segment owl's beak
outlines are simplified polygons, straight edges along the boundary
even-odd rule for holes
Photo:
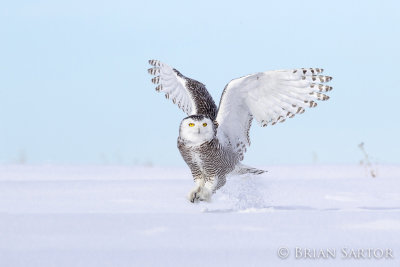
[[[200,134],[200,128],[198,128],[198,134]]]

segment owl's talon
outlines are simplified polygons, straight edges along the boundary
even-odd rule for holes
[[[192,203],[194,203],[196,198],[197,200],[198,198],[197,193],[195,192],[192,199],[191,200]]]
[[[194,193],[193,197],[190,199],[190,202],[192,203],[199,202],[197,201],[201,200],[198,195],[197,193]]]
[[[197,188],[196,188],[189,193],[188,198],[191,203],[195,203],[195,202],[199,201],[200,197],[200,192],[201,188],[199,187]]]

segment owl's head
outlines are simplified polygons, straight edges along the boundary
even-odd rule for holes
[[[180,132],[179,137],[181,138],[189,144],[194,145],[199,145],[203,143],[207,142],[213,139],[216,133],[216,124],[212,120],[207,117],[203,115],[192,115],[183,119],[180,125]]]

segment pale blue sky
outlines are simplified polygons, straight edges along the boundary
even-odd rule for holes
[[[321,163],[358,163],[363,157],[357,146],[363,141],[369,154],[379,163],[400,163],[400,128],[398,115],[400,75],[400,5],[398,1],[184,1],[70,1],[5,1],[0,9],[0,163],[13,163],[24,157],[28,163],[130,164],[185,165],[176,147],[179,123],[185,116],[179,109],[161,95],[156,93],[147,73],[147,59],[158,59],[178,69],[185,75],[205,83],[218,104],[224,85],[234,78],[258,71],[302,67],[322,67],[333,77],[331,99],[314,109],[274,127],[262,128],[255,124],[251,131],[252,146],[246,155],[245,162],[252,165],[312,163],[315,158]]]

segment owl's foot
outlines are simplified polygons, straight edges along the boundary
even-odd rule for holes
[[[202,187],[198,186],[199,187],[195,187],[188,195],[188,198],[190,202],[194,203],[200,201],[205,201],[209,202],[211,199],[212,194],[212,190],[211,190],[206,187]]]
[[[206,187],[203,187],[200,192],[199,199],[201,201],[205,201],[210,202],[211,200],[212,192],[213,191]]]
[[[200,196],[201,188],[200,186],[196,186],[193,190],[189,192],[188,197],[189,201],[193,203],[198,201],[200,200]]]
[[[212,191],[205,187],[196,187],[189,193],[188,198],[190,202],[194,203],[200,201],[205,201],[209,202],[211,200],[212,192]]]
[[[200,201],[205,201],[210,202],[211,200],[212,195],[215,191],[217,179],[210,179],[210,180],[204,183],[204,180],[196,180],[195,179],[196,185],[190,193],[189,192],[188,198],[192,203]]]

